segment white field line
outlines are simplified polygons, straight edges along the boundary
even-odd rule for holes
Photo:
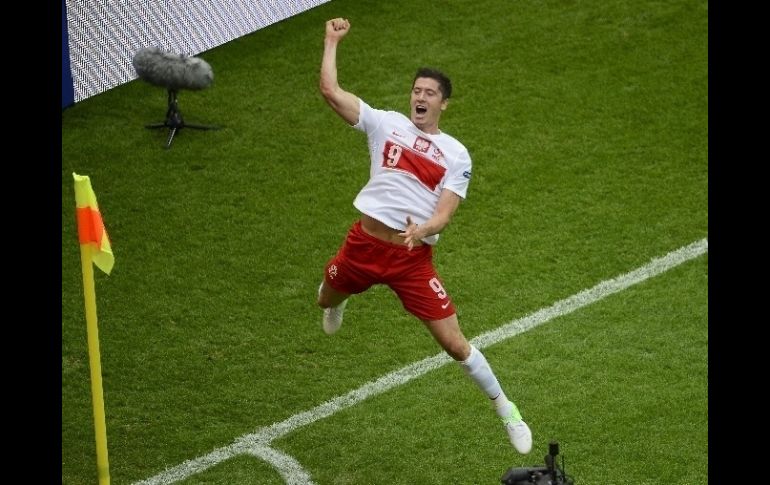
[[[311,477],[294,458],[288,455],[268,446],[254,446],[249,453],[273,465],[288,485],[313,485]]]
[[[247,454],[260,458],[273,465],[289,485],[300,484],[312,485],[311,477],[294,458],[270,447],[271,442],[292,432],[301,427],[322,419],[371,397],[382,393],[452,362],[449,356],[443,352],[397,370],[346,394],[332,399],[309,410],[292,416],[281,422],[258,429],[253,433],[236,438],[232,444],[217,449],[205,455],[182,463],[148,479],[138,482],[133,485],[164,485],[183,480],[235,456]],[[524,332],[560,316],[566,315],[574,311],[671,269],[708,251],[708,242],[705,238],[649,262],[633,271],[603,282],[536,312],[508,323],[496,329],[473,338],[471,342],[479,348],[487,347]]]

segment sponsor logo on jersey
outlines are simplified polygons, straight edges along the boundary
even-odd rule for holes
[[[471,177],[471,172],[469,171],[464,171],[463,174],[464,177],[468,179],[472,178]]]
[[[427,153],[431,145],[431,141],[422,137],[418,136],[415,141],[413,147],[416,150],[423,153]]]
[[[434,160],[438,162],[443,162],[444,157],[442,152],[441,151],[438,147],[434,147],[432,155],[431,155]]]

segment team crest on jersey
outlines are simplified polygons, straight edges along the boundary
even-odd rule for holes
[[[430,148],[431,142],[430,140],[423,138],[418,136],[415,141],[413,148],[418,151],[423,153],[427,153],[429,148]]]

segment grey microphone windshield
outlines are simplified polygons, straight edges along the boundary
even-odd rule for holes
[[[200,58],[185,56],[164,51],[156,47],[139,49],[133,59],[133,65],[140,78],[154,85],[160,86],[176,92],[181,89],[198,90],[208,87],[213,82],[213,72],[211,66]]]

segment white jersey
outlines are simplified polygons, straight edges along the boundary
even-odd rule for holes
[[[353,127],[367,134],[371,163],[369,180],[354,200],[354,205],[357,209],[390,227],[402,231],[406,229],[406,217],[410,216],[415,224],[422,224],[433,215],[442,189],[448,189],[465,199],[471,175],[472,162],[467,149],[453,137],[443,132],[435,135],[424,133],[413,124],[409,118],[398,112],[373,109],[361,99],[359,121]],[[439,234],[421,239],[428,244],[436,244]]]

